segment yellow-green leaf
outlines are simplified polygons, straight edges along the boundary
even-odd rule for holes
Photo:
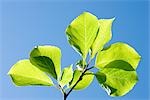
[[[96,73],[96,77],[98,81],[100,84],[108,94],[108,95],[113,96],[122,96],[126,94],[131,90],[132,90],[132,89],[137,82],[138,80],[137,74],[136,72],[129,63],[119,60],[121,61],[111,63],[107,65],[100,71]]]
[[[56,79],[59,79],[61,71],[61,51],[58,47],[54,46],[38,46],[36,47],[31,51],[30,58],[31,63],[39,68],[44,71],[47,72]]]
[[[63,87],[69,83],[72,79],[73,75],[72,65],[71,65],[68,67],[64,68],[61,78],[60,82],[58,83],[62,86],[60,87]]]
[[[132,47],[127,44],[119,42],[113,44],[108,48],[104,50],[100,51],[99,51],[98,55],[97,55],[95,64],[97,65],[94,65],[98,68],[103,68],[108,64],[113,61],[118,60],[122,60],[127,62],[135,69],[136,69],[140,60],[140,56]]]
[[[114,20],[114,18],[110,19],[100,19],[99,22],[99,30],[96,38],[93,44],[92,43],[91,52],[91,58],[94,58],[95,54],[100,50],[102,50],[105,44],[111,40],[112,34],[111,27],[112,29],[112,24]]]
[[[97,17],[87,12],[84,12],[71,22],[71,24],[67,27],[66,32],[66,34],[68,38],[68,40],[70,44],[83,58],[85,60],[91,46],[96,36],[98,29],[98,21]]]
[[[19,61],[15,64],[14,64],[8,73],[11,77],[13,82],[18,86],[22,86],[35,85],[51,86],[53,85],[53,83],[49,77],[42,71],[35,66],[31,64],[29,60],[23,60]]]

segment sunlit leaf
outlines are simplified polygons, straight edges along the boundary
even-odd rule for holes
[[[47,72],[56,79],[58,79],[60,77],[61,69],[61,52],[59,48],[54,46],[38,46],[36,47],[31,51],[30,58],[31,63],[39,68],[44,71]]]
[[[122,61],[118,61],[120,62],[114,62],[109,64],[100,71],[96,73],[96,77],[98,81],[100,84],[108,94],[108,95],[115,96],[122,96],[129,92],[134,86],[137,82],[138,80],[136,72],[129,63]],[[114,66],[115,65],[117,65],[117,66],[118,67]],[[116,64],[120,64],[118,65]],[[126,66],[126,70],[125,68]]]
[[[64,68],[61,78],[60,82],[59,82],[61,86],[62,87],[63,87],[69,83],[72,79],[73,75],[72,65],[71,65],[68,67]]]
[[[100,50],[102,50],[104,45],[108,42],[109,42],[112,36],[112,31],[111,30],[112,24],[114,20],[114,18],[110,19],[100,19],[99,22],[99,30],[96,38],[93,44],[92,43],[91,52],[91,58],[94,58],[95,54]]]
[[[22,86],[35,85],[50,86],[54,85],[53,84],[53,83],[49,77],[45,74],[46,73],[42,71],[35,66],[31,64],[29,60],[22,60],[20,61],[19,61],[15,64],[14,64],[8,73],[11,77],[13,82],[18,86]]]
[[[70,44],[83,58],[84,59],[85,59],[93,42],[96,36],[98,29],[98,19],[93,15],[87,12],[84,12],[71,22],[71,24],[67,27],[66,32],[66,34],[68,38],[68,40]]]
[[[104,51],[99,51],[99,52],[96,58],[96,63],[95,63],[97,68],[102,68],[104,67],[111,62],[117,60],[122,60],[127,62],[135,69],[136,69],[140,60],[140,56],[132,47],[127,44],[119,42],[112,44],[109,48],[102,50]]]

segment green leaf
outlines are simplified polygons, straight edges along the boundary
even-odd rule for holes
[[[91,52],[91,58],[94,58],[95,54],[100,50],[102,50],[104,45],[111,40],[112,34],[111,30],[112,24],[115,18],[111,18],[113,19],[100,19],[99,22],[99,31],[95,40],[93,44],[92,43]]]
[[[98,29],[98,21],[97,17],[87,12],[84,12],[75,19],[72,22],[67,28],[66,30],[66,34],[68,38],[68,40],[70,44],[83,58],[84,59],[86,59],[86,57],[92,44],[93,43],[97,33]]]
[[[122,60],[128,62],[135,70],[137,67],[141,57],[140,56],[132,47],[127,44],[119,42],[116,43],[112,44],[110,47],[101,51],[99,51],[98,55],[97,55],[95,64],[97,65],[94,65],[98,68],[103,68],[108,64],[113,61],[118,60]]]
[[[131,70],[132,66],[128,63],[120,60],[120,61],[116,63],[116,62],[111,63],[107,65],[100,71],[96,73],[96,77],[98,81],[100,84],[108,94],[108,95],[113,96],[122,96],[129,92],[134,86],[137,82],[138,80],[136,72],[133,68],[133,70]],[[114,66],[115,65],[117,65],[117,66],[118,67]],[[124,68],[126,65],[126,69]],[[120,64],[118,65],[116,64]]]
[[[79,81],[79,83],[75,86],[74,90],[79,90],[83,89],[87,87],[92,83],[94,76],[92,72],[89,71],[88,70],[82,78],[83,79]],[[74,85],[78,80],[82,73],[80,72],[82,71],[76,70],[75,69],[73,76],[73,78],[69,85],[70,88],[74,86]]]
[[[103,84],[106,80],[106,75],[103,73],[99,71],[100,72],[98,72],[95,74],[96,78],[100,84]]]
[[[18,86],[22,86],[35,85],[50,86],[54,85],[53,84],[53,83],[49,77],[42,71],[35,66],[31,64],[29,60],[22,60],[20,61],[19,61],[15,64],[14,64],[8,73],[11,77],[13,82]]]
[[[59,79],[61,71],[61,52],[59,48],[54,46],[38,46],[36,47],[31,51],[30,55],[30,59],[31,63],[39,68],[44,71],[49,73],[50,75],[56,79]]]
[[[115,68],[122,69],[128,71],[135,71],[135,70],[130,64],[125,61],[121,60],[117,60],[113,61],[106,65],[104,68]]]
[[[61,86],[62,87],[63,87],[67,84],[72,80],[73,74],[72,65],[68,66],[70,67],[64,68],[61,78],[61,79],[59,83]]]

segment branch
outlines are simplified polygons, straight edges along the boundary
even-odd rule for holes
[[[61,86],[60,84],[59,87],[59,88],[63,94],[66,94],[64,90]]]
[[[90,59],[87,65],[81,75],[77,81],[69,91],[66,95],[66,97],[70,94],[75,87],[79,82],[80,80],[81,82],[83,75],[84,77],[85,72],[89,70],[90,69],[95,68],[93,67],[88,68],[89,65],[91,61]]]
[[[85,69],[88,70],[95,68],[93,65],[92,67]]]
[[[67,97],[69,95],[78,83],[80,81],[81,81],[84,74],[87,70],[84,70],[82,74],[81,75],[78,80],[69,91],[66,95]]]

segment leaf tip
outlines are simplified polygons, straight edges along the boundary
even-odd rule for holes
[[[115,21],[116,19],[116,17],[114,17],[110,20]]]

